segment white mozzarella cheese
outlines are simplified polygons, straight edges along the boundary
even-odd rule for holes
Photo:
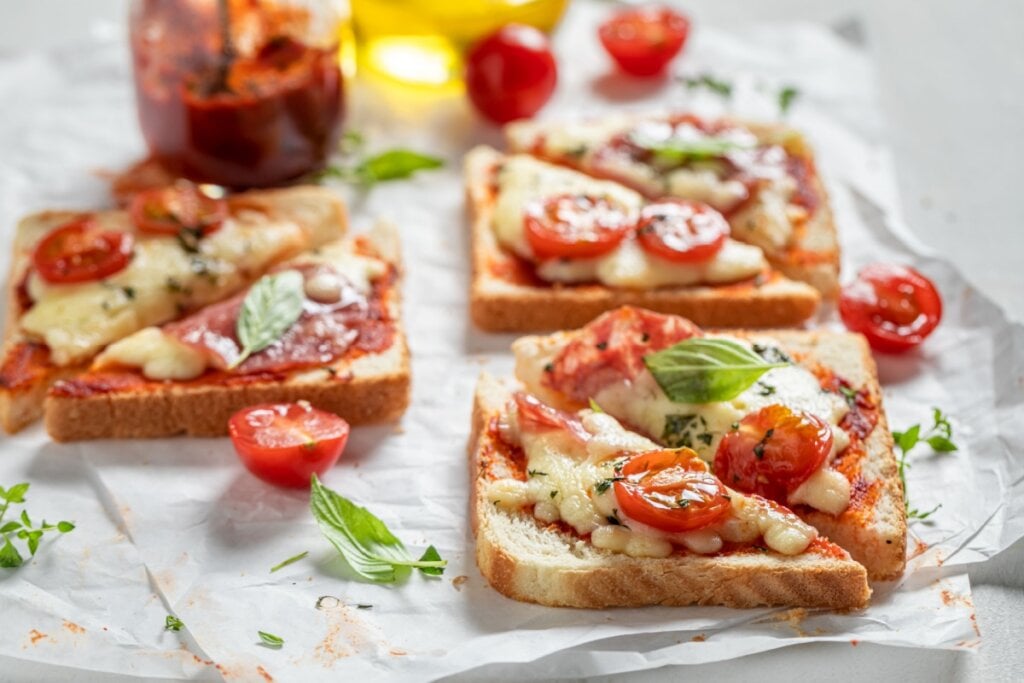
[[[597,258],[544,260],[538,263],[537,275],[546,281],[572,283],[596,281],[613,287],[650,288],[672,285],[715,284],[735,282],[758,275],[768,265],[760,248],[730,240],[709,262],[698,264],[677,264],[651,255],[641,248],[635,237],[630,236],[609,254]],[[515,155],[508,158],[499,175],[499,190],[495,206],[493,228],[499,244],[524,258],[536,261],[524,233],[524,212],[531,203],[562,193],[583,194],[606,197],[634,222],[643,203],[640,195],[618,184],[594,179],[574,171],[542,162],[525,155]]]

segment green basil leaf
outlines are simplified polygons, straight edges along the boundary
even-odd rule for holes
[[[31,527],[33,526],[27,511],[23,509],[20,518],[25,527]]]
[[[67,521],[62,521],[57,524],[57,529],[62,533],[68,533],[76,528],[74,523]]]
[[[950,452],[957,451],[958,447],[949,439],[940,435],[935,435],[926,439],[927,442],[932,449],[937,452]]]
[[[263,644],[272,648],[281,648],[285,641],[279,636],[263,631],[258,631],[258,634]]]
[[[5,491],[2,497],[7,501],[11,503],[24,503],[24,497],[31,485],[23,482],[15,485]]]
[[[236,327],[236,332],[243,350],[229,368],[236,368],[251,355],[264,349],[279,339],[298,319],[302,313],[305,297],[303,287],[304,281],[300,272],[293,270],[286,270],[262,278],[253,285],[243,301]]]
[[[408,575],[411,567],[422,568],[442,568],[447,564],[443,559],[413,560],[400,540],[389,531],[384,523],[365,508],[361,507],[322,485],[318,477],[314,473],[311,483],[311,510],[323,534],[338,551],[352,570],[362,578],[379,583],[392,583]]]
[[[634,134],[630,136],[634,144],[642,148],[653,152],[656,162],[663,164],[678,165],[699,161],[704,161],[721,158],[730,151],[741,149],[750,149],[749,145],[729,138],[719,137],[707,137],[691,140],[674,139],[664,140],[657,140],[641,134]]]
[[[435,157],[404,149],[394,149],[366,158],[355,167],[355,176],[363,185],[372,185],[378,182],[409,178],[419,170],[435,169],[443,166],[443,160]]]
[[[766,361],[748,347],[731,340],[708,338],[695,338],[685,340],[671,347],[644,357],[644,363],[668,398],[674,402],[687,403],[704,403],[724,401],[734,398],[755,383],[765,373],[772,368],[785,367],[787,363],[771,363]]]
[[[0,529],[0,533],[5,534],[21,528],[21,522],[14,520],[12,520],[3,525]]]
[[[894,432],[894,438],[898,446],[902,451],[907,452],[913,448],[919,441],[920,429],[920,425],[915,424],[907,430],[903,432]]]
[[[781,89],[778,94],[778,104],[781,113],[786,114],[795,100],[800,94],[798,89],[792,86],[786,86]]]
[[[430,545],[419,559],[420,562],[441,562],[443,561],[439,553],[433,545]],[[424,574],[431,576],[441,576],[444,572],[444,566],[421,566],[417,568]]]
[[[36,530],[27,533],[27,545],[31,556],[35,555],[44,531]]]
[[[732,94],[732,84],[709,74],[702,74],[702,75],[685,79],[685,83],[688,89],[692,89],[698,87],[705,87],[726,98],[730,98]]]
[[[0,549],[0,568],[15,568],[23,565],[23,559],[21,555],[9,539],[5,537],[5,543]]]

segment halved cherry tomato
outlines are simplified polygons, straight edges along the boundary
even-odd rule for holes
[[[591,435],[584,429],[581,422],[576,416],[549,406],[532,395],[517,391],[513,396],[517,411],[517,417],[520,429],[527,432],[535,432],[556,430],[567,431],[580,440],[587,441]]]
[[[704,203],[684,200],[664,200],[645,206],[641,212],[637,230],[640,244],[650,254],[675,263],[699,263],[711,260],[723,246],[730,231],[729,225],[721,213]]]
[[[227,203],[222,199],[213,198],[203,193],[195,185],[188,183],[182,183],[172,186],[147,190],[139,193],[133,198],[129,209],[133,223],[142,231],[155,234],[176,235],[186,231],[197,237],[209,235],[219,229],[228,215]]]
[[[743,492],[754,493],[784,503],[789,492],[795,489],[820,467],[832,450],[833,436],[830,425],[813,414],[792,410],[784,405],[773,404],[743,418],[737,429],[727,433],[720,442],[714,461],[714,470],[717,476],[728,485]]]
[[[126,267],[131,259],[134,242],[131,234],[119,231],[104,230],[91,216],[84,216],[75,219],[53,230],[38,243],[32,257],[34,267],[42,278],[49,283],[62,284],[78,283],[98,280],[118,272]]]
[[[505,123],[514,119],[530,117],[548,101],[557,84],[557,67],[547,37],[537,29],[526,25],[508,24],[486,37],[470,49],[467,55],[465,81],[470,100],[485,117],[496,123]]]
[[[526,207],[524,219],[526,238],[535,255],[540,259],[567,258],[593,258],[613,251],[632,229],[628,216],[622,209],[603,197],[565,194],[532,203]]]
[[[614,483],[615,498],[622,513],[636,521],[667,532],[684,532],[706,527],[719,519],[729,511],[731,505],[727,490],[720,480],[709,472],[707,466],[694,451],[684,448],[676,450],[661,450],[635,455],[624,464],[619,474],[623,479]]]
[[[261,479],[277,486],[299,488],[308,487],[312,473],[321,475],[336,463],[346,444],[350,432],[349,424],[337,415],[314,408],[306,401],[296,403],[264,404],[243,408],[229,419],[228,431],[239,458],[250,472]]]
[[[899,353],[919,345],[938,325],[942,316],[942,301],[938,290],[928,278],[910,267],[885,264],[871,264],[860,271],[856,280],[842,288],[839,304],[841,318],[848,329],[864,334],[873,348],[882,352]]]
[[[701,335],[701,331],[690,321],[679,316],[661,314],[639,308],[625,306],[601,315],[579,330],[553,361],[543,380],[546,385],[573,400],[581,402],[596,396],[604,388],[614,383],[633,379],[645,369],[643,355],[659,351],[683,340]]]
[[[682,50],[688,35],[690,23],[686,17],[668,8],[655,6],[628,9],[618,12],[599,27],[599,38],[607,51],[622,70],[629,74],[640,76],[654,76],[664,71],[670,61]]]

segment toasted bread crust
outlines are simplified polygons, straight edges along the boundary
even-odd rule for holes
[[[756,223],[763,217],[759,211],[746,212],[741,220],[754,222],[749,229],[734,230],[734,238],[756,244],[764,249],[771,266],[790,279],[808,283],[820,292],[825,299],[834,299],[839,293],[840,255],[834,220],[828,200],[828,193],[819,175],[815,174],[812,180],[813,189],[821,203],[809,221],[799,228],[792,242],[784,250],[773,249],[762,240],[746,236],[759,234]],[[814,166],[814,153],[809,143],[799,131],[780,124],[736,119],[736,122],[752,130],[762,139],[774,140],[791,154],[806,159]],[[534,153],[533,140],[536,135],[553,124],[543,122],[521,121],[505,126],[506,142],[510,151]],[[638,119],[648,118],[639,114]]]
[[[617,289],[595,284],[573,286],[515,282],[496,273],[495,265],[511,258],[498,244],[491,227],[494,199],[489,186],[492,166],[502,155],[485,148],[479,148],[467,155],[465,172],[472,239],[472,275],[470,297],[471,316],[477,326],[488,331],[538,331],[581,326],[601,313],[622,305],[634,305],[666,313],[682,315],[703,326],[731,327],[736,326],[759,327],[797,325],[811,317],[817,309],[821,297],[807,284],[787,280],[776,274],[761,284],[712,286],[666,287],[649,290]]]
[[[749,607],[773,605],[851,609],[865,606],[870,596],[864,568],[850,559],[833,558],[807,553],[792,558],[770,553],[705,556],[682,554],[663,559],[636,558],[595,548],[577,536],[543,525],[527,514],[503,512],[484,498],[489,472],[511,467],[500,462],[502,450],[495,448],[488,424],[504,410],[510,388],[485,375],[478,385],[474,403],[472,435],[469,446],[472,471],[472,523],[477,545],[476,560],[483,575],[496,590],[510,598],[552,606],[590,608],[704,604]]]
[[[322,226],[336,226],[337,237],[344,234],[347,222],[345,206],[330,190],[313,186],[299,186],[292,188],[250,191],[231,196],[230,202],[261,210],[271,214],[287,216],[301,225],[306,221],[321,223],[320,227],[307,226],[312,233],[323,232]],[[24,218],[19,223],[15,237],[13,254],[7,284],[7,309],[4,338],[0,363],[14,347],[25,339],[18,327],[19,311],[17,286],[30,264],[31,252],[41,229],[54,226],[83,213],[67,211],[44,211]],[[74,367],[51,367],[40,373],[31,384],[12,388],[0,385],[0,424],[7,433],[17,432],[43,415],[43,405],[48,389],[57,381],[75,376],[86,369],[88,363]],[[311,203],[323,203],[321,211],[310,211]]]
[[[227,387],[214,385],[202,386],[177,386],[170,384],[163,390],[140,393],[117,393],[81,398],[50,396],[46,399],[45,426],[53,440],[62,442],[106,438],[149,438],[180,435],[213,437],[226,435],[229,417],[242,408],[261,403],[307,401],[315,407],[337,414],[354,426],[395,420],[406,410],[409,400],[411,375],[408,350],[403,336],[396,340],[395,355],[399,357],[398,365],[390,371],[369,376],[355,375],[352,379],[332,378],[311,382],[269,382]]]

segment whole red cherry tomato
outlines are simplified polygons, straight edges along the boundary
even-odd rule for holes
[[[481,40],[468,53],[465,79],[469,97],[477,109],[486,117],[495,123],[505,123],[514,119],[530,117],[547,102],[555,88],[557,80],[557,67],[547,37],[537,29],[526,25],[509,24]]]
[[[629,74],[639,76],[653,76],[662,73],[673,58],[682,50],[689,32],[690,22],[686,17],[668,8],[658,6],[625,9],[616,13],[599,27],[599,38],[608,52],[621,69]]]
[[[308,487],[312,473],[321,475],[336,463],[346,444],[350,428],[345,420],[333,414],[314,408],[306,401],[296,403],[264,404],[247,407],[234,414],[229,420],[228,431],[238,456],[249,471],[266,482],[283,487],[301,488]]]
[[[928,278],[912,268],[898,265],[873,264],[861,269],[856,280],[842,288],[839,304],[840,316],[848,329],[864,334],[873,348],[882,352],[899,353],[919,345],[938,325],[942,316],[942,299],[935,286]]]

